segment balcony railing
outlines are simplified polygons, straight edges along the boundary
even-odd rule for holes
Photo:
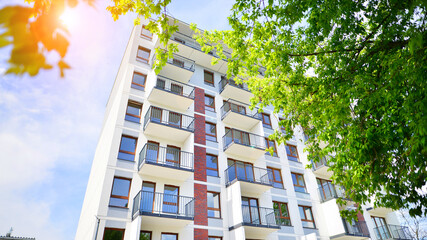
[[[337,186],[329,182],[325,183],[323,183],[322,186],[319,187],[318,190],[320,196],[321,202],[323,202],[336,198],[341,198],[345,199],[350,200],[345,194],[345,189],[339,186]]]
[[[238,162],[232,165],[225,170],[226,183],[226,187],[233,183],[234,180],[240,181],[244,181],[248,182],[261,184],[268,185],[272,186],[272,183],[269,177],[267,169],[260,168],[256,167],[251,166],[253,165]]]
[[[350,222],[345,220],[346,219],[342,219],[344,226],[346,235],[357,236],[368,237],[370,236],[368,228],[365,221],[360,221],[356,222],[354,221]]]
[[[259,135],[257,135],[234,129],[228,129],[228,130],[223,137],[224,149],[223,147],[224,152],[232,143],[234,143],[251,147],[265,150],[266,148],[265,138]]]
[[[261,115],[258,111],[258,108],[253,108],[255,109],[251,110],[250,111],[249,106],[234,100],[230,99],[225,102],[221,108],[221,112],[222,120],[230,111],[232,112],[244,115],[253,118],[260,120],[261,120]]]
[[[194,132],[194,117],[193,117],[179,113],[156,107],[152,106],[150,106],[150,107],[145,115],[144,120],[144,130],[145,130],[149,122],[152,122],[161,124],[181,129],[189,131]]]
[[[163,90],[168,92],[192,99],[194,100],[195,96],[195,92],[194,94],[195,89],[194,87],[174,80],[167,78],[163,76],[159,76],[156,81],[156,85],[154,87],[157,89]]]
[[[223,77],[222,75],[221,80],[219,83],[220,89],[220,94],[223,91],[226,85],[230,85],[244,90],[247,91],[249,91],[248,87],[246,83],[238,84],[232,79],[227,79],[224,75]]]
[[[144,191],[140,191],[135,197],[133,202],[133,206],[132,213],[133,219],[140,215],[148,215],[170,217],[188,219],[194,219],[194,205],[195,199],[191,197],[154,192]]]
[[[246,205],[242,205],[243,224],[245,225],[256,226],[265,227],[263,226],[270,227],[278,227],[278,225],[276,222],[276,217],[274,209],[259,207],[251,207]]]
[[[409,229],[406,227],[404,227],[396,225],[384,225],[386,226],[381,226],[373,229],[377,237],[377,239],[382,240],[394,239],[399,240],[408,240],[412,239],[409,233]]]
[[[315,171],[322,167],[327,166],[329,166],[328,163],[329,156],[326,156],[318,159],[320,160],[316,162],[312,161],[313,169]]]
[[[161,147],[156,144],[148,143],[144,145],[144,146],[140,153],[139,158],[139,171],[144,164],[152,164],[161,166],[170,167],[190,171],[194,171],[194,167],[193,164],[194,162],[192,153],[188,152],[181,151],[175,148],[167,147]]]
[[[193,72],[195,71],[195,61],[192,60],[181,56],[176,54],[173,54],[173,58],[167,60],[167,63]],[[153,55],[153,58],[151,62],[153,65],[156,60],[156,55]]]

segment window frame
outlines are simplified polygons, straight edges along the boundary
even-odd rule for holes
[[[150,240],[152,240],[152,231],[150,231],[140,230],[140,234],[143,233],[149,233],[150,235]]]
[[[178,233],[165,232],[161,232],[160,240],[162,239],[162,236],[163,234],[168,235],[175,235],[176,236],[176,240],[178,240],[178,235],[179,237]]]
[[[218,162],[218,156],[212,154],[206,153],[205,161],[206,159],[207,161],[207,156],[212,156],[216,158],[216,169],[214,169],[210,167],[209,168],[206,164],[206,169],[213,171],[215,171],[217,174],[217,176],[213,176],[213,177],[219,177]],[[206,173],[207,176],[211,176],[213,175],[208,175],[208,173]]]
[[[284,187],[283,178],[281,173],[281,169],[271,167],[267,167],[267,171],[268,173],[270,169],[271,171],[272,176],[273,174],[273,179],[271,179],[272,182],[279,183],[283,186],[282,187],[278,189],[284,189]],[[275,175],[275,170],[278,171],[279,171],[280,180],[281,180],[280,182],[275,180],[276,178],[275,179],[276,173]],[[275,187],[273,183],[273,187],[275,188],[279,188],[277,187]]]
[[[222,237],[218,236],[208,236],[208,240],[217,239],[218,240],[222,240]]]
[[[126,109],[125,120],[128,121],[138,123],[142,122],[141,121],[142,110],[143,104],[135,101],[129,100],[128,99],[128,103]],[[140,114],[139,116],[129,113],[128,112],[128,108],[131,104],[135,106],[132,107],[138,106],[140,111],[139,114]],[[137,118],[140,120],[136,122],[131,120],[127,120],[126,117],[126,116],[135,117],[133,118]]]
[[[304,185],[295,185],[297,184],[293,181],[293,177],[292,179],[294,188],[295,191],[295,187],[299,187],[302,188],[300,187],[304,188],[305,192],[303,193],[307,193],[307,191],[305,183],[304,174],[297,173],[293,172],[291,172],[291,178],[293,174],[294,175],[297,177],[295,177],[295,178],[298,184],[299,184],[298,181],[298,177],[296,176],[300,176],[302,177],[302,182],[303,180]],[[301,191],[297,191],[295,192],[299,192]]]
[[[270,114],[265,113],[261,113],[262,117],[262,121],[263,127],[265,127],[271,129],[272,129],[271,119]],[[266,123],[265,121],[265,117],[268,117],[269,123]]]
[[[219,214],[219,217],[212,217],[208,216],[208,212],[207,215],[207,217],[210,218],[221,219],[222,215],[221,214],[221,201],[220,192],[208,191],[207,190],[207,194],[211,193],[212,194],[217,194],[218,196],[218,204],[219,208],[213,208],[208,206],[208,195],[206,199],[207,199],[207,211],[209,211],[210,210],[215,212],[216,210]]]
[[[137,60],[138,60],[143,63],[148,64],[149,64],[149,60],[151,55],[151,50],[147,48],[140,46],[138,46],[137,55]],[[147,52],[148,52],[148,57],[147,59],[140,56],[138,54],[140,50]]]
[[[137,88],[132,87],[132,85],[135,85],[140,87],[144,89],[143,91],[145,91],[145,84],[147,79],[147,75],[136,71],[134,71],[132,76],[132,80],[131,87],[135,89],[142,90]],[[145,78],[144,85],[142,85],[136,82],[134,82],[135,75],[137,75],[144,76]]]
[[[118,159],[126,161],[130,161],[135,162],[135,156],[138,142],[138,138],[128,135],[122,134],[119,146],[119,153],[123,153],[132,155],[134,156],[133,160],[130,160],[119,158]],[[130,139],[134,139],[135,141],[135,147],[134,152],[132,152],[121,150],[121,148],[123,137],[130,138]]]
[[[205,97],[205,101],[204,105],[205,107],[205,111],[216,112],[215,109],[215,96],[210,96],[212,95],[205,94],[204,97]],[[213,99],[212,104],[213,102],[213,106],[207,105],[206,104],[206,97],[211,98]]]
[[[122,236],[122,240],[124,239],[125,231],[125,229],[117,228],[113,228],[105,227],[104,230],[103,237],[102,239],[104,240],[105,236],[105,230],[108,230],[106,229],[110,230],[119,231],[123,232]]]
[[[289,220],[289,225],[280,225],[283,226],[292,226],[292,222],[290,216],[288,205],[289,204],[285,202],[273,201],[273,210],[274,208],[274,203],[277,203],[278,204],[279,216],[277,216],[281,219],[284,219]],[[286,210],[287,210],[288,217],[283,217],[282,214],[282,208],[280,206],[284,204],[286,206]]]
[[[142,37],[148,40],[152,41],[153,37],[153,35],[146,27],[146,25],[142,25],[141,32],[141,37]],[[147,35],[143,33],[144,29],[149,32],[150,32],[151,36]]]
[[[109,207],[123,208],[128,209],[129,207],[124,207],[112,205],[110,204],[111,198],[124,199],[126,199],[128,201],[127,205],[129,206],[130,188],[131,190],[132,179],[130,178],[121,177],[117,176],[114,176],[113,179],[110,195]],[[128,196],[126,197],[117,195],[113,195],[114,185],[115,179],[118,179],[130,181],[129,182]]]
[[[270,156],[277,157],[278,157],[278,155],[275,141],[273,140],[271,140],[267,137],[265,137],[267,147],[265,148],[268,148],[273,147],[274,153],[272,156],[269,151],[268,153],[267,151],[267,154],[270,154]],[[271,146],[270,147],[271,141],[273,145]]]
[[[206,131],[206,127],[208,124],[216,126],[215,127],[215,135],[213,135],[209,133],[208,134],[205,130],[205,139],[209,141],[217,142],[217,128],[216,124],[209,122],[205,121],[205,129]],[[207,136],[213,137],[216,139],[214,140],[208,139]]]
[[[297,146],[290,144],[286,144],[285,149],[287,156],[289,161],[297,162],[301,162],[299,160],[298,150]],[[295,156],[296,155],[292,155],[291,147],[295,147],[295,151],[297,155]],[[292,160],[291,161],[289,157],[292,157],[297,158],[297,161]],[[287,146],[289,149],[289,154],[286,148]]]
[[[210,86],[215,87],[214,81],[215,83],[214,77],[214,73],[210,71],[206,70],[204,70],[204,82],[205,84]],[[207,81],[206,77],[205,79],[205,74],[210,74],[212,77],[212,82]]]
[[[304,227],[303,225],[303,229],[304,228],[316,229],[316,226],[313,214],[312,208],[311,206],[299,205],[298,204],[298,208],[302,207],[303,209],[304,214],[305,218],[305,219],[300,218],[302,222],[312,222],[314,227],[313,228],[309,227]],[[306,211],[304,210],[308,209],[310,210],[311,218],[314,220],[311,220],[307,219]]]

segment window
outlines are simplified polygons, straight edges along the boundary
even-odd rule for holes
[[[134,161],[135,154],[137,142],[137,138],[129,136],[123,135],[122,136],[119,150],[118,159],[132,161]]]
[[[208,240],[222,240],[222,237],[210,236],[208,236]]]
[[[287,203],[277,202],[273,202],[273,206],[276,218],[276,221],[278,225],[289,226],[291,226],[291,222],[289,213],[287,205]]]
[[[379,235],[380,240],[385,239],[383,240],[392,238],[391,237],[391,235],[387,226],[387,224],[385,220],[385,218],[381,217],[371,216],[371,218],[375,224],[376,229],[374,230],[377,232],[377,236]],[[362,230],[363,232],[363,229]]]
[[[140,236],[139,240],[151,240],[152,238],[152,232],[150,231],[142,231],[140,232]]]
[[[207,203],[208,217],[217,218],[221,218],[220,207],[220,193],[212,192],[207,192]]]
[[[128,202],[131,183],[131,179],[124,178],[120,177],[114,177],[113,182],[112,190],[111,192],[109,206],[120,207],[127,208],[128,206]]]
[[[178,234],[174,233],[161,233],[161,240],[178,240]]]
[[[215,112],[215,101],[214,97],[209,95],[205,95],[205,111],[208,111]]]
[[[140,207],[142,211],[147,212],[153,212],[154,210],[157,211],[159,210],[159,206],[156,206],[156,209],[154,209],[154,205],[155,195],[156,184],[153,182],[151,182],[143,181],[142,190],[142,201],[139,207]],[[136,202],[134,200],[134,207]]]
[[[286,147],[287,156],[288,160],[298,162],[299,160],[297,149],[297,147],[296,146],[287,144]]]
[[[175,37],[174,40],[182,44],[185,44],[185,41],[179,38]]]
[[[125,120],[133,122],[140,123],[141,114],[142,108],[142,104],[134,102],[129,101],[127,106]]]
[[[231,110],[233,112],[239,113],[245,115],[246,115],[246,107],[242,105],[239,105],[235,103],[229,102],[231,101],[225,101],[224,99],[224,108],[225,112],[227,112]]]
[[[206,140],[212,141],[216,142],[217,141],[216,134],[216,125],[212,123],[206,122],[205,124]]]
[[[143,74],[136,72],[134,72],[133,75],[131,87],[135,89],[141,90],[144,91],[145,89],[145,84],[147,76]]]
[[[209,176],[213,176],[218,177],[218,160],[217,156],[209,154],[206,154],[206,163],[207,175]]]
[[[243,218],[243,222],[247,223],[256,224],[260,224],[260,211],[258,203],[258,199],[246,197],[242,197],[242,208]]]
[[[182,127],[181,122],[182,124],[182,115],[179,113],[169,111],[169,125],[170,125],[180,128]]]
[[[277,157],[278,155],[277,156],[277,151],[276,147],[275,142],[274,140],[271,140],[267,138],[265,138],[266,146],[266,148],[268,148],[272,147],[273,149],[273,155],[271,155]],[[266,153],[269,154],[270,154],[270,152]]]
[[[317,177],[317,181],[319,192],[321,196],[322,200],[330,199],[332,197],[336,196],[335,190],[331,181],[326,180],[318,178]]]
[[[179,204],[178,200],[179,196],[179,187],[170,185],[165,185],[164,188],[163,202],[162,211],[166,213],[178,213],[179,209]]]
[[[296,192],[301,192],[305,193],[306,191],[305,185],[304,178],[302,174],[295,173],[291,173],[294,187]]]
[[[184,61],[176,59],[173,59],[172,62],[172,64],[179,67],[184,68]]]
[[[315,228],[315,224],[311,209],[311,207],[305,206],[298,206],[299,208],[300,215],[303,227],[308,228]]]
[[[263,125],[264,127],[272,129],[271,122],[269,114],[264,113],[260,114],[262,115],[262,119]]]
[[[225,180],[231,182],[237,178],[238,180],[243,181],[255,182],[255,176],[254,169],[252,164],[232,159],[227,159],[228,168],[227,171],[228,179]]]
[[[124,235],[125,229],[107,228],[105,228],[104,233],[103,240],[122,240],[124,239]]]
[[[141,37],[145,38],[151,41],[153,36],[153,34],[147,29],[145,25],[143,25],[141,31]]]
[[[181,166],[180,165],[180,159],[181,149],[178,147],[167,145],[166,152],[166,165],[177,167]]]
[[[267,167],[267,169],[270,181],[273,183],[273,187],[278,188],[284,188],[283,185],[282,176],[281,178],[281,173],[280,169],[270,168],[272,167]]]
[[[214,74],[211,72],[204,70],[204,83],[211,86],[214,86]]]
[[[138,47],[137,56],[137,60],[141,61],[141,62],[149,64],[147,63],[149,63],[150,51],[149,49],[141,47],[141,46]]]

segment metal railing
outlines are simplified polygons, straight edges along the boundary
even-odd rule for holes
[[[133,219],[140,215],[153,215],[169,217],[194,219],[194,206],[195,198],[191,197],[176,195],[145,191],[140,190],[134,198],[133,205],[132,213]]]
[[[195,61],[192,60],[184,57],[177,54],[173,54],[173,58],[168,59],[167,62],[169,64],[194,72],[195,70]],[[152,58],[151,64],[151,68],[152,66],[156,60],[156,54],[154,54]]]
[[[266,149],[265,137],[242,131],[235,129],[229,129],[225,134],[223,137],[223,144],[224,144],[223,148],[224,152],[232,143],[234,143],[264,150]]]
[[[221,108],[221,115],[223,120],[227,113],[232,112],[244,115],[253,118],[260,120],[261,120],[261,115],[258,111],[258,108],[254,108],[252,111],[249,107],[249,106],[237,101],[230,99],[228,99],[223,105]]]
[[[145,130],[149,122],[159,123],[162,124],[194,132],[194,117],[171,111],[157,107],[151,106],[150,107],[145,115],[144,120],[144,130]]]
[[[194,165],[193,153],[181,151],[175,148],[165,147],[161,147],[156,144],[146,143],[141,151],[139,155],[139,161],[138,165],[140,170],[143,165],[147,163],[148,164],[152,164],[175,168],[185,170],[194,171]]]
[[[345,220],[346,219],[342,219],[344,226],[346,235],[359,236],[368,237],[370,236],[368,228],[365,221],[359,221],[355,222],[355,221],[350,222]]]
[[[248,86],[246,83],[238,84],[232,79],[228,79],[224,76],[222,76],[221,79],[220,83],[219,81],[220,93],[224,90],[224,89],[226,85],[230,85],[244,90],[247,91],[249,91]]]
[[[345,194],[345,189],[340,186],[335,185],[329,182],[325,183],[323,183],[322,186],[318,187],[318,192],[320,196],[321,202],[323,202],[327,201],[331,199],[337,198],[341,198],[345,199],[350,200]]]
[[[257,207],[251,207],[246,205],[242,205],[243,224],[249,225],[260,226],[274,227],[278,227],[278,225],[276,222],[276,217],[274,209],[269,208]]]
[[[174,80],[167,78],[163,76],[159,76],[156,81],[156,86],[155,84],[154,88],[166,91],[175,94],[189,98],[194,100],[195,96],[195,89],[194,87]]]
[[[328,163],[329,156],[326,156],[318,159],[320,160],[315,162],[313,160],[312,162],[313,170],[315,171],[322,167],[327,166],[329,166]]]
[[[394,239],[399,240],[409,240],[413,238],[410,236],[408,227],[404,227],[396,225],[384,225],[386,226],[382,226],[374,228],[374,231],[377,237],[377,239],[382,240]]]
[[[226,186],[229,186],[234,180],[243,181],[254,183],[257,183],[272,186],[272,182],[269,177],[267,169],[260,168],[252,166],[252,165],[239,162],[237,162],[230,166],[225,170],[226,184]]]

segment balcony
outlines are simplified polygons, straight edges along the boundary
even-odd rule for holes
[[[244,228],[245,232],[245,237],[248,239],[264,239],[269,234],[281,228],[276,222],[276,217],[274,209],[270,208],[257,207],[253,207],[245,205],[242,205],[242,212],[243,220],[242,224]]]
[[[195,61],[192,60],[181,56],[176,54],[174,54],[172,59],[168,59],[166,64],[162,69],[159,74],[164,76],[168,78],[172,78],[177,80],[180,82],[186,83],[189,81],[193,74],[195,70]],[[156,59],[156,55],[154,55],[153,58],[152,63],[154,63]]]
[[[313,172],[315,175],[324,177],[330,179],[333,173],[332,171],[329,171],[328,159],[331,157],[327,156],[326,157],[320,158],[319,157],[319,161],[315,162],[312,161],[313,171]]]
[[[347,221],[344,219],[342,219],[345,231],[345,236],[344,236],[340,238],[333,238],[336,239],[346,239],[350,240],[355,239],[353,240],[360,239],[366,239],[370,237],[369,231],[365,221],[351,222]]]
[[[228,129],[223,137],[223,150],[226,154],[230,154],[238,156],[244,159],[251,159],[252,161],[257,159],[265,154],[266,145],[264,137],[250,133],[241,131],[236,129]]]
[[[194,101],[195,95],[194,90],[195,88],[189,85],[179,82],[173,80],[162,76],[158,76],[155,85],[149,95],[148,98],[149,101],[159,103],[183,111],[187,110],[191,105]]]
[[[221,114],[223,122],[229,125],[236,125],[240,128],[247,130],[250,130],[257,124],[261,121],[261,114],[259,113],[257,108],[250,110],[248,105],[229,99],[224,104],[221,108]]]
[[[322,203],[332,199],[341,198],[345,200],[351,201],[351,199],[345,196],[345,191],[342,187],[338,186],[335,185],[329,182],[328,183],[324,183],[318,188],[318,192]]]
[[[193,162],[194,164],[193,154],[189,152],[179,151],[178,149],[169,147],[160,147],[156,144],[151,143],[147,143],[143,148],[140,153],[139,158],[138,168],[140,176],[149,176],[163,178],[170,178],[176,181],[184,181],[193,175],[194,169]]]
[[[410,240],[412,239],[409,233],[409,229],[406,227],[404,227],[396,225],[384,225],[386,226],[382,226],[375,228],[374,227],[374,231],[378,240],[387,240],[391,239],[396,240]]]
[[[372,215],[381,216],[385,217],[388,214],[394,211],[393,210],[393,209],[385,207],[373,207],[373,205],[372,204],[370,208],[369,206],[366,210]]]
[[[144,117],[144,134],[158,138],[165,138],[172,139],[178,142],[184,142],[194,131],[194,118],[183,114],[159,108],[151,105]]]
[[[220,90],[220,94],[223,98],[227,99],[231,98],[241,102],[248,103],[250,102],[250,100],[253,96],[254,95],[250,92],[246,83],[238,84],[232,79],[228,79],[224,76],[222,76],[222,78],[219,84]]]
[[[194,220],[194,205],[195,199],[191,197],[176,195],[145,191],[141,191],[134,197],[132,215],[133,220],[140,216],[142,217],[141,221],[143,225],[148,226],[148,225],[157,226],[174,226],[183,227],[190,223]]]
[[[258,195],[272,188],[272,183],[269,177],[267,169],[260,168],[254,167],[250,164],[247,164],[238,162],[228,167],[225,171],[226,183],[227,187],[235,182],[239,181],[241,185],[241,195],[251,195],[256,194]]]

